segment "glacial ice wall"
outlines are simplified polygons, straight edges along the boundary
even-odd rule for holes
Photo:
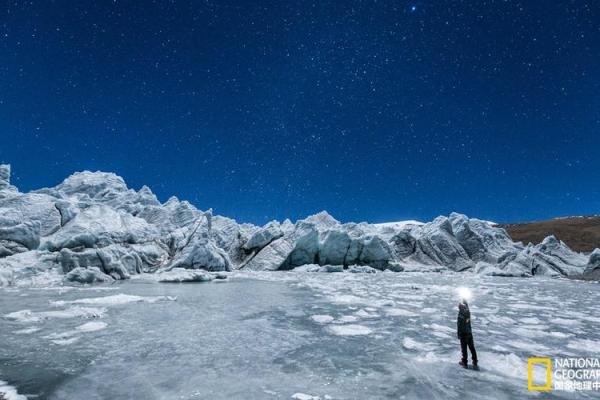
[[[340,223],[327,213],[322,212],[294,223],[273,221],[262,227],[245,224],[198,209],[188,202],[173,197],[162,204],[146,185],[138,191],[128,188],[123,179],[112,173],[83,171],[73,174],[57,186],[24,193],[10,184],[10,165],[0,165],[0,285],[24,285],[65,279],[86,283],[126,279],[133,274],[171,271],[176,268],[221,271],[240,269],[260,271],[285,270],[308,265],[337,266],[326,270],[334,271],[355,266],[366,266],[380,270],[404,271],[439,270],[461,271],[503,276],[531,276],[536,275],[569,276],[585,273],[591,276],[600,273],[598,250],[589,257],[572,251],[562,242],[550,236],[537,246],[513,242],[505,231],[486,222],[455,213],[424,224],[416,222],[376,224],[360,223]]]

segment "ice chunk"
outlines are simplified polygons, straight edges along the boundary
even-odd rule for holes
[[[376,318],[379,316],[376,314],[368,312],[366,309],[361,309],[356,312],[355,315],[360,318]]]
[[[174,258],[166,269],[182,268],[191,269],[204,269],[210,271],[231,271],[231,261],[227,253],[222,249],[217,246],[215,242],[206,238],[200,238],[193,241],[182,249]]]
[[[332,316],[328,315],[314,315],[310,318],[314,321],[321,324],[326,324],[331,322],[335,319]]]
[[[107,323],[99,321],[92,321],[79,326],[75,329],[81,332],[91,332],[98,331],[104,329],[108,326]]]
[[[348,272],[353,273],[376,273],[377,269],[367,266],[366,266],[353,265],[348,268]]]
[[[291,399],[296,400],[321,400],[321,397],[302,393],[296,393],[292,395]]]
[[[109,275],[105,274],[97,267],[93,267],[85,268],[81,267],[77,267],[72,270],[65,275],[65,280],[85,284],[89,284],[97,282],[110,282],[115,280]]]
[[[334,273],[343,272],[343,266],[341,265],[325,265],[319,269],[319,273],[320,272]]]
[[[203,271],[197,270],[191,270],[180,268],[175,268],[171,270],[163,272],[157,274],[156,278],[159,282],[174,283],[197,282],[208,282],[213,280],[215,276],[209,273]],[[226,276],[222,276],[222,278],[226,278]]]
[[[347,315],[339,318],[334,322],[339,323],[349,323],[359,321],[357,320],[360,319],[355,316],[351,315]]]
[[[63,275],[59,271],[55,263],[56,256],[35,250],[17,254],[0,259],[0,286],[25,286],[48,287],[62,282]]]
[[[331,325],[326,328],[333,334],[340,336],[353,336],[368,335],[372,333],[371,329],[363,325],[353,324],[346,325]]]

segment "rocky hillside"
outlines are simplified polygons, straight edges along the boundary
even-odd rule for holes
[[[562,241],[575,251],[588,253],[600,247],[600,216],[584,216],[580,217],[572,217],[558,218],[549,220],[523,223],[498,225],[507,231],[513,240],[536,244],[540,243],[548,236],[553,235],[558,239]]]
[[[590,257],[573,251],[564,243],[552,236],[535,245],[525,245],[513,241],[506,231],[487,222],[454,213],[424,224],[410,222],[381,224],[351,223],[342,224],[324,211],[294,223],[273,221],[262,227],[239,223],[229,218],[213,215],[211,210],[201,211],[189,203],[173,197],[162,204],[147,186],[137,191],[128,187],[121,177],[111,173],[85,171],[74,174],[55,187],[23,193],[10,184],[10,167],[3,164],[0,168],[0,285],[37,285],[70,281],[88,283],[127,279],[133,274],[148,273],[173,274],[185,280],[180,274],[187,270],[226,271],[241,269],[258,271],[287,270],[300,267],[307,270],[365,272],[378,270],[403,271],[443,270],[506,276],[530,276],[534,275],[575,276],[600,269],[598,251]]]

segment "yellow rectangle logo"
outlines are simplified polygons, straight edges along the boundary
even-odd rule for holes
[[[551,391],[551,358],[528,358],[528,390],[533,391]],[[533,378],[533,370],[534,364],[545,364],[546,368],[546,381],[544,386],[538,386],[534,385]]]

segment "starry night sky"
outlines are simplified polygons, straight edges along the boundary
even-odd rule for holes
[[[244,222],[263,223],[271,219],[297,219],[325,208],[340,220],[377,222],[412,218],[426,220],[456,210],[472,216],[503,222],[600,213],[600,3],[596,1],[268,1],[52,1],[2,2],[0,22],[0,161],[13,164],[13,183],[24,191],[56,184],[74,171],[87,169],[117,172],[136,190],[146,183],[164,202],[171,194]]]

